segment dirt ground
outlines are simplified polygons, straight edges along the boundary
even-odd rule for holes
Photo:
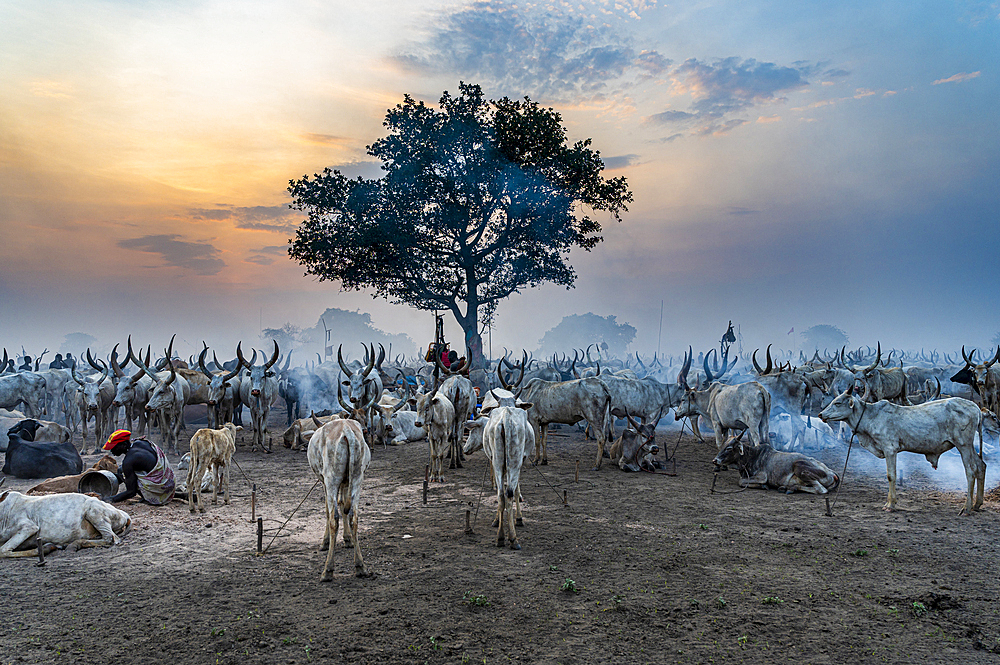
[[[280,418],[272,411],[275,446],[270,455],[238,447],[232,502],[193,516],[182,502],[156,509],[133,500],[123,506],[136,525],[119,547],[51,554],[42,568],[32,559],[2,560],[0,663],[144,663],[507,663],[1000,663],[1000,582],[997,575],[1000,504],[990,501],[973,517],[958,517],[963,495],[933,490],[920,473],[907,477],[896,513],[884,513],[885,480],[863,478],[853,467],[869,453],[856,449],[832,518],[822,497],[738,489],[735,472],[723,472],[712,494],[714,447],[685,435],[676,450],[676,475],[627,474],[607,462],[599,472],[590,471],[596,446],[570,427],[550,437],[549,466],[522,470],[525,525],[519,529],[522,551],[497,548],[491,523],[494,506],[481,451],[422,498],[426,442],[374,450],[360,509],[360,544],[374,578],[354,578],[351,551],[337,543],[337,575],[332,583],[319,583],[325,553],[318,552],[323,530],[322,489],[315,485],[304,454],[280,447]],[[256,555],[256,526],[251,520],[251,482],[257,483],[257,514],[265,519],[264,555]],[[844,451],[832,451],[823,458],[840,474]],[[5,489],[27,489],[33,482],[10,478]],[[659,441],[672,451],[678,434],[664,433]],[[474,534],[465,534],[467,510],[474,521]],[[271,538],[301,502],[285,529]]]

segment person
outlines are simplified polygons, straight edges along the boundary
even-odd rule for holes
[[[63,357],[61,353],[57,353],[53,361],[49,363],[49,369],[64,369]]]
[[[143,438],[132,439],[130,430],[116,430],[109,437],[103,449],[115,456],[125,456],[119,468],[126,489],[110,498],[110,503],[118,503],[129,499],[139,494],[144,501],[153,505],[165,505],[174,497],[175,481],[173,472],[165,455],[159,447]]]
[[[63,361],[64,369],[67,368],[71,369],[76,367],[76,360],[69,351],[67,353]]]
[[[23,356],[23,363],[18,369],[21,371],[31,371],[32,367],[32,358],[28,355]]]

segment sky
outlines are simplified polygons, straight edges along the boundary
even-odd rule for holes
[[[638,329],[632,351],[673,353],[715,344],[732,319],[747,347],[793,348],[813,324],[837,325],[854,344],[901,348],[983,346],[1000,330],[1000,111],[1000,2],[873,2],[588,0],[579,2],[385,0],[312,2],[0,0],[0,342],[11,351],[57,349],[68,332],[87,332],[107,348],[129,335],[156,348],[177,332],[180,353],[258,342],[262,327],[313,326],[326,307],[369,312],[376,327],[424,342],[433,336],[431,315],[314,280],[285,251],[302,214],[288,209],[287,181],[331,167],[350,175],[379,176],[365,147],[384,135],[383,117],[406,93],[431,103],[463,81],[480,83],[489,98],[527,96],[562,113],[571,141],[590,138],[605,160],[606,176],[626,176],[635,199],[620,223],[604,218],[604,241],[591,252],[573,251],[576,288],[529,288],[501,303],[489,345],[534,349],[545,332],[573,313],[612,315]],[[458,324],[448,321],[448,336],[459,340]]]

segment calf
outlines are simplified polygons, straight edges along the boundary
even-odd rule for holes
[[[22,432],[9,437],[2,473],[20,478],[47,478],[82,473],[83,461],[79,452],[72,443],[42,442],[35,442],[25,439]]]
[[[410,399],[416,409],[417,421],[413,424],[426,430],[429,444],[430,468],[430,480],[444,482],[444,457],[452,444],[454,416],[454,408],[450,400],[439,392],[439,391]]]
[[[80,494],[60,494],[32,497],[13,491],[0,493],[0,558],[37,556],[37,548],[16,551],[31,539],[38,543],[70,546],[75,548],[90,547],[104,547],[120,543],[122,538],[131,528],[130,515],[96,498]]]
[[[364,474],[371,462],[371,452],[365,441],[361,425],[353,419],[336,419],[326,423],[315,431],[308,444],[307,457],[311,469],[322,482],[325,494],[326,527],[321,549],[329,552],[320,581],[331,581],[336,539],[341,512],[345,520],[344,539],[345,545],[353,542],[355,574],[361,578],[369,575],[364,563],[358,540],[358,518],[357,511]]]
[[[414,411],[398,411],[391,416],[388,429],[393,437],[389,445],[399,445],[403,443],[421,440],[426,437],[426,431],[421,427],[415,426],[419,415]]]
[[[740,471],[740,486],[747,488],[773,488],[785,491],[788,494],[798,491],[816,494],[824,494],[835,489],[839,485],[840,479],[834,472],[821,462],[813,458],[802,454],[777,451],[766,442],[758,446],[744,445],[742,441],[746,429],[737,436],[732,435],[714,460],[715,465],[736,465]]]
[[[924,455],[935,469],[941,454],[953,448],[958,448],[965,468],[968,488],[967,500],[961,514],[968,515],[982,505],[984,496],[985,464],[974,448],[975,437],[980,428],[982,420],[980,409],[976,404],[961,398],[951,398],[929,402],[915,406],[900,406],[884,400],[869,404],[853,394],[850,388],[830,403],[818,416],[824,421],[845,421],[857,436],[859,443],[871,453],[886,460],[889,489],[885,510],[893,510],[897,502],[895,487],[896,477],[896,457],[899,452],[912,452]]]
[[[217,504],[217,497],[220,483],[224,485],[224,502],[227,506],[230,501],[230,463],[235,450],[235,433],[243,428],[228,422],[220,429],[211,429],[205,428],[197,430],[190,440],[190,457],[187,481],[187,489],[189,510],[195,513],[195,504],[192,498],[196,494],[198,511],[204,512],[200,479],[208,472],[217,480],[213,485],[213,504]]]

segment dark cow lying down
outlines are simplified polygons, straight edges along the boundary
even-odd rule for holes
[[[614,443],[609,452],[611,460],[619,465],[623,471],[636,472],[643,470],[654,472],[663,465],[654,457],[659,453],[659,448],[655,441],[655,431],[663,409],[652,422],[643,424],[638,423],[626,412],[626,417],[630,427],[625,429],[622,434]]]
[[[79,452],[72,443],[42,442],[35,442],[26,437],[26,432],[11,430],[2,473],[20,478],[48,478],[82,473],[83,461]]]
[[[777,451],[766,443],[756,446],[742,443],[743,431],[737,436],[730,436],[724,447],[713,461],[717,465],[736,465],[740,471],[740,486],[748,488],[772,488],[782,490],[789,494],[799,491],[823,495],[839,486],[840,479],[834,472],[821,462],[804,454]]]

